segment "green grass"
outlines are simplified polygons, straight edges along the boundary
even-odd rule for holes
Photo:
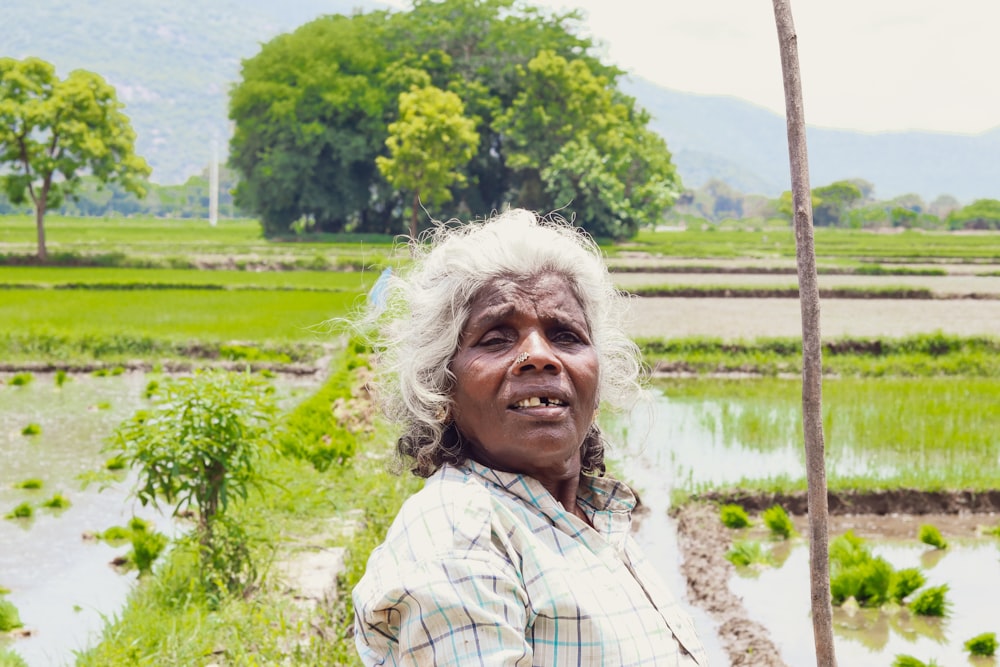
[[[720,509],[720,519],[723,525],[731,529],[745,528],[750,526],[751,522],[747,513],[742,506],[734,504],[725,504]]]
[[[994,632],[986,632],[971,638],[964,643],[965,648],[971,655],[989,657],[994,655],[998,647],[998,643]]]
[[[782,539],[788,539],[795,534],[794,526],[790,518],[783,508],[779,505],[774,505],[762,513],[762,519],[773,535]]]
[[[27,502],[22,502],[12,509],[9,513],[5,515],[5,519],[30,519],[34,514],[34,508]]]
[[[15,484],[15,488],[29,490],[37,490],[43,488],[43,480],[36,478],[29,478]]]
[[[725,555],[725,558],[735,565],[741,567],[748,567],[752,565],[767,565],[772,564],[772,557],[769,551],[763,548],[759,542],[753,541],[736,541]]]
[[[949,545],[935,526],[928,524],[920,525],[918,537],[921,542],[937,549],[946,549]]]

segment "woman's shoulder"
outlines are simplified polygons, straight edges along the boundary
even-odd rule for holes
[[[489,547],[494,504],[490,492],[479,478],[463,468],[445,466],[428,478],[423,488],[405,501],[386,536],[384,547],[399,554],[409,554],[414,561],[433,558],[443,553],[456,550],[465,551]]]

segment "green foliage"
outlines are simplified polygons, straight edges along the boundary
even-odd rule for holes
[[[12,650],[4,648],[0,648],[0,667],[28,667],[28,663],[24,661],[20,655]]]
[[[17,607],[10,601],[0,598],[0,632],[6,632],[23,626],[22,625]]]
[[[919,540],[923,543],[934,547],[938,549],[943,549],[947,548],[948,544],[939,531],[935,526],[928,524],[920,525],[919,532]]]
[[[946,594],[949,589],[949,585],[945,584],[940,586],[928,588],[920,592],[917,596],[909,605],[910,610],[919,615],[941,617],[946,615],[950,606],[946,599]]]
[[[66,509],[72,504],[62,493],[56,493],[50,498],[42,502],[42,506],[49,509]]]
[[[233,91],[229,116],[236,122],[229,160],[241,176],[236,203],[260,215],[266,233],[273,236],[297,229],[399,232],[403,209],[398,188],[431,201],[456,200],[454,208],[482,215],[511,203],[542,210],[562,208],[566,218],[574,217],[595,236],[626,237],[639,225],[657,221],[679,191],[679,182],[663,140],[647,128],[649,116],[616,87],[620,71],[599,63],[588,40],[577,36],[577,14],[556,15],[503,0],[446,0],[414,3],[412,11],[324,17],[266,43],[257,56],[244,61],[241,80]]]
[[[947,218],[948,225],[952,229],[1000,229],[1000,200],[992,199],[980,199],[963,208],[952,211]]]
[[[123,526],[111,526],[99,534],[98,538],[110,543],[124,542],[130,540],[133,532],[131,528]]]
[[[36,423],[31,423],[22,428],[21,434],[25,436],[32,436],[39,435],[42,429],[40,425]]]
[[[112,86],[96,73],[75,69],[64,79],[58,79],[53,65],[38,58],[27,58],[20,61],[10,58],[0,58],[0,96],[5,102],[0,108],[0,165],[7,167],[0,171],[0,185],[12,204],[22,204],[30,199],[36,210],[39,259],[46,259],[43,215],[48,209],[58,207],[64,198],[74,196],[84,171],[102,182],[118,182],[126,189],[141,195],[145,192],[143,183],[152,170],[134,151],[135,135]]]
[[[29,478],[15,484],[15,488],[30,490],[35,490],[43,488],[43,480],[36,478]]]
[[[60,369],[56,371],[54,377],[54,381],[57,387],[62,387],[70,378],[65,370]]]
[[[772,556],[759,542],[753,541],[736,541],[725,555],[726,559],[737,566],[744,567],[748,567],[752,565],[769,565],[772,561]]]
[[[27,502],[22,502],[10,511],[5,517],[7,519],[27,519],[32,517],[34,513],[34,508]]]
[[[114,471],[126,469],[128,466],[128,462],[121,456],[116,455],[108,458],[105,462],[105,470]]]
[[[795,532],[793,523],[786,511],[779,505],[775,505],[763,512],[762,517],[765,524],[770,529],[772,534],[783,539],[787,539],[792,536]]]
[[[32,382],[34,378],[33,374],[29,372],[23,372],[19,373],[15,373],[11,378],[10,383],[13,386],[24,386]]]
[[[274,409],[269,390],[260,379],[248,374],[220,372],[197,372],[193,375],[164,381],[149,410],[142,410],[118,427],[109,444],[140,475],[135,493],[142,504],[164,502],[171,504],[175,515],[189,509],[197,510],[200,537],[205,547],[211,547],[214,520],[224,512],[232,499],[246,499],[249,485],[255,481],[254,471]]]
[[[388,126],[389,135],[385,142],[390,155],[376,157],[376,163],[380,172],[390,184],[411,194],[411,214],[410,237],[416,239],[419,208],[425,202],[435,206],[452,200],[451,186],[463,186],[468,181],[463,169],[475,153],[479,138],[474,121],[466,116],[463,101],[454,93],[428,85],[414,88],[399,95],[399,119]]]
[[[982,656],[989,657],[995,655],[998,645],[995,632],[986,632],[971,638],[964,643],[964,648],[973,656]]]
[[[751,525],[750,518],[742,506],[733,504],[725,504],[720,509],[720,517],[722,524],[728,528],[735,529],[747,527]]]

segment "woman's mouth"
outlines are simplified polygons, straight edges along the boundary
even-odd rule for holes
[[[548,406],[565,406],[566,404],[563,400],[552,397],[546,397],[529,397],[515,402],[512,407],[516,409],[535,407],[543,405]]]

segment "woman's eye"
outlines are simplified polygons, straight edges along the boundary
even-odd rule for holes
[[[571,331],[561,331],[554,334],[552,338],[553,342],[566,344],[573,343],[577,343],[581,342],[581,338]]]

